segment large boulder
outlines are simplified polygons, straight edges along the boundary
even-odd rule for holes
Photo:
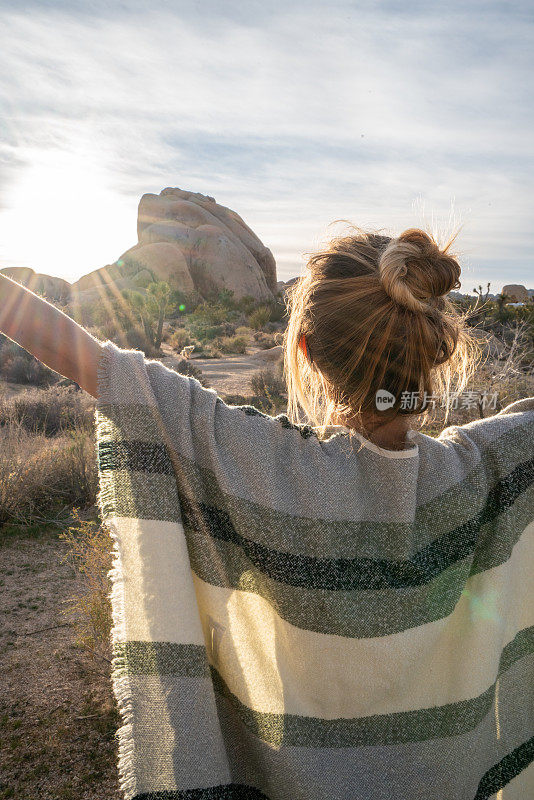
[[[202,295],[202,288],[195,279],[195,266],[202,265],[203,284],[232,289],[236,298],[250,294],[260,300],[271,300],[277,290],[275,260],[270,252],[237,213],[219,204],[211,197],[175,188],[166,188],[159,195],[146,194],[141,198],[138,215],[138,235],[140,243],[155,243],[162,241],[174,243],[184,252],[197,289]],[[221,246],[221,251],[216,253],[217,241]]]
[[[503,288],[502,293],[507,296],[509,302],[529,302],[529,294],[525,286],[521,285],[516,285],[512,284],[510,285],[505,285]]]
[[[192,293],[195,288],[189,269],[186,256],[176,244],[162,241],[152,243],[136,245],[121,256],[119,263],[123,264],[126,268],[136,272],[139,279],[139,273],[143,270],[147,271],[154,276],[153,279],[166,281],[174,289],[178,289],[186,294]]]

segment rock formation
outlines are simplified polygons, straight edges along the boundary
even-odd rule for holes
[[[248,295],[260,300],[270,301],[277,292],[276,265],[271,252],[235,212],[219,204],[211,197],[178,189],[166,188],[159,195],[145,194],[140,200],[138,214],[138,243],[127,251],[113,264],[94,271],[84,276],[72,285],[72,299],[80,303],[97,299],[103,286],[109,286],[116,290],[127,288],[142,288],[152,280],[165,280],[174,288],[187,294],[195,291],[205,298],[223,289],[231,290],[237,299]]]
[[[66,303],[70,298],[71,285],[66,281],[58,277],[49,276],[45,274],[37,273],[32,269],[27,267],[7,267],[0,270],[1,273],[5,274],[9,277],[49,300],[61,303]]]
[[[525,286],[521,285],[516,285],[513,284],[509,285],[505,285],[503,288],[502,293],[507,296],[509,302],[529,302],[530,299],[529,294]]]

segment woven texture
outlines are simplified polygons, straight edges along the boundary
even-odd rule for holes
[[[134,350],[124,350],[107,340],[99,362],[96,418],[100,513],[113,538],[112,600],[113,684],[123,720],[119,733],[119,777],[126,800],[481,800],[525,800],[534,796],[534,397],[518,401],[491,418],[448,428],[437,438],[413,433],[405,451],[389,452],[336,428],[327,440],[319,440],[309,428],[291,425],[285,416],[272,418],[247,407],[226,406],[212,391]]]

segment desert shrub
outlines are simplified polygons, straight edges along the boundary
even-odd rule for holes
[[[0,333],[0,367],[7,361],[19,355],[24,355],[25,351],[15,342],[4,335]]]
[[[176,329],[170,336],[168,341],[171,346],[176,349],[179,350],[188,345],[192,344],[191,340],[191,336],[186,328],[181,327]]]
[[[141,350],[147,354],[152,351],[152,346],[143,330],[137,327],[133,327],[124,331],[123,338],[124,344],[120,346],[133,349],[137,349]]]
[[[122,331],[121,327],[115,319],[106,319],[102,324],[98,326],[99,334],[102,339],[108,339],[113,341],[120,335]]]
[[[282,298],[278,298],[275,302],[270,304],[270,321],[277,323],[283,322],[287,322],[287,309],[286,304]]]
[[[195,348],[195,352],[198,357],[203,358],[221,358],[223,355],[219,345],[220,343],[219,339],[216,339],[211,342],[207,343],[201,343]]]
[[[285,328],[285,324],[280,322],[268,321],[264,327],[263,330],[268,333],[277,333],[282,332]]]
[[[255,333],[254,338],[254,343],[259,347],[263,349],[269,349],[278,345],[281,343],[281,338],[278,334],[267,333],[260,331]]]
[[[199,305],[190,316],[197,319],[202,319],[212,325],[219,325],[231,320],[237,315],[225,306],[214,302],[206,302]]]
[[[0,428],[0,525],[9,522],[25,525],[48,522],[61,511],[73,504],[88,505],[95,503],[98,479],[93,436],[83,431],[66,431],[53,438],[40,434],[29,433],[20,423],[13,422]]]
[[[222,398],[227,405],[236,405],[240,406],[249,404],[248,398],[242,395],[236,394],[231,395],[224,395]]]
[[[224,335],[224,328],[222,324],[216,325],[213,324],[203,317],[196,317],[192,315],[188,325],[189,330],[192,338],[197,340],[200,342],[207,342],[212,341],[216,338]]]
[[[23,384],[40,385],[50,385],[60,379],[59,375],[55,372],[29,354],[23,355],[18,354],[11,358],[6,358],[3,362],[0,370],[2,378],[8,381]]]
[[[250,381],[250,385],[253,393],[260,396],[264,395],[283,396],[286,391],[286,387],[283,378],[270,368],[256,372],[252,377]]]
[[[253,330],[249,327],[245,325],[240,325],[236,327],[235,334],[240,336],[244,336],[251,337],[253,334]]]
[[[235,335],[236,336],[230,336],[222,337],[219,341],[219,347],[223,353],[245,354],[248,343],[248,337]]]
[[[271,309],[267,306],[260,306],[249,314],[248,319],[250,327],[256,330],[260,330],[271,318]]]
[[[68,613],[73,612],[77,644],[86,647],[108,658],[111,654],[110,632],[112,620],[110,596],[111,584],[109,573],[112,566],[112,539],[106,527],[93,520],[84,520],[80,518],[78,509],[73,509],[74,524],[59,536],[69,545],[65,559],[81,577],[78,590],[70,599]]]
[[[66,429],[82,429],[88,432],[92,430],[94,418],[94,403],[88,395],[71,387],[66,388],[54,386],[44,389],[30,389],[9,398],[4,397],[0,398],[0,425],[5,425],[14,422],[20,423],[28,432],[42,433],[48,436],[53,436]]]
[[[245,314],[250,314],[257,306],[257,302],[256,298],[247,295],[234,301],[234,305],[235,309],[244,313]]]
[[[225,308],[230,309],[235,309],[234,291],[227,289],[223,289],[218,292],[217,298],[217,303]]]

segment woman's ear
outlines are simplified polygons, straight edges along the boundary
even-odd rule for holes
[[[299,348],[303,354],[305,358],[309,361],[310,359],[305,335],[303,334],[302,334],[299,340]]]

